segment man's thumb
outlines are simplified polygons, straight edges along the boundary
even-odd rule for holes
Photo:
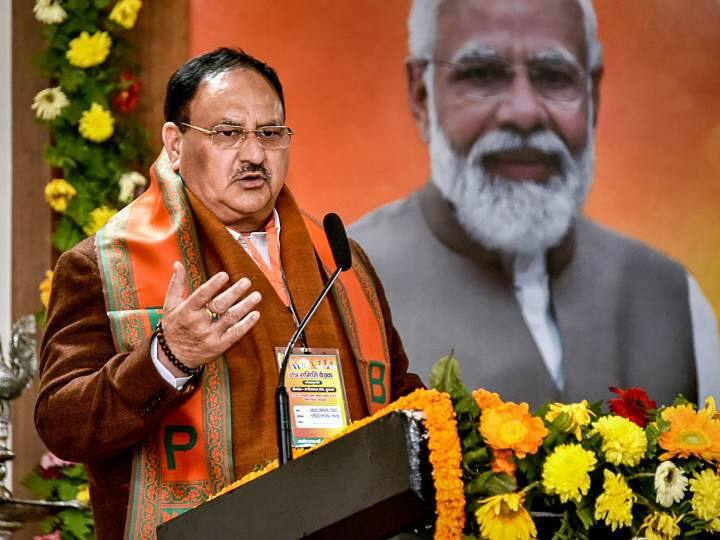
[[[183,265],[179,262],[174,262],[173,267],[173,274],[169,283],[164,304],[164,312],[175,308],[186,298],[186,290],[185,286],[186,278],[186,273]]]

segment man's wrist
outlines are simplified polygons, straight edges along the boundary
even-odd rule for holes
[[[167,358],[163,359],[161,350],[158,344],[157,336],[153,336],[150,349],[151,357],[153,364],[160,375],[167,383],[179,391],[183,389],[186,384],[194,377],[186,376],[181,373],[171,364]]]

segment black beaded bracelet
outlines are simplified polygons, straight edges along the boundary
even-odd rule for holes
[[[200,374],[203,369],[203,365],[195,368],[191,368],[182,363],[171,351],[165,340],[164,334],[161,321],[158,321],[155,330],[155,334],[157,337],[160,347],[172,364],[186,375],[189,376],[194,376]]]

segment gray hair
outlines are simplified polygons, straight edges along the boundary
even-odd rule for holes
[[[408,19],[409,43],[410,56],[419,59],[432,59],[437,39],[437,30],[438,10],[444,0],[413,0]],[[602,46],[598,38],[598,26],[596,13],[593,4],[593,0],[577,0],[583,13],[588,56],[587,63],[590,73],[602,67]]]

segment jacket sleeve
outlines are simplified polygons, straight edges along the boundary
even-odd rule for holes
[[[106,459],[138,443],[158,424],[161,418],[193,389],[192,380],[181,393],[164,381],[151,361],[149,340],[130,353],[117,354],[105,308],[99,271],[94,252],[94,239],[90,238],[62,255],[56,264],[46,326],[40,352],[40,388],[35,410],[35,421],[38,432],[48,448],[61,458],[85,463]]]
[[[403,347],[401,339],[393,323],[390,308],[382,285],[367,255],[357,242],[350,240],[353,250],[353,256],[357,256],[368,271],[378,294],[381,309],[386,328],[386,337],[389,349],[391,362],[391,399],[394,400],[413,391],[418,388],[425,388],[418,375],[408,371],[408,359]]]

